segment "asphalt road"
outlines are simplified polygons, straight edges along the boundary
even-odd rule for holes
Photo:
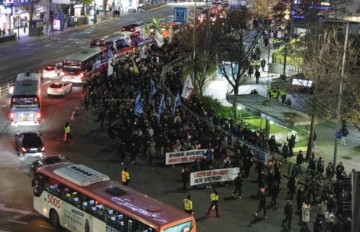
[[[0,146],[0,175],[2,179],[0,190],[0,232],[55,231],[45,218],[41,217],[33,210],[31,181],[29,175],[29,166],[32,160],[19,161],[14,148],[14,136],[17,131],[38,131],[42,133],[47,155],[64,154],[74,162],[82,163],[108,175],[115,180],[120,180],[120,173],[123,166],[119,163],[119,158],[113,148],[113,142],[108,139],[105,128],[101,128],[96,119],[95,108],[86,113],[81,104],[81,87],[74,87],[72,92],[64,98],[51,98],[45,95],[43,97],[43,113],[44,119],[39,127],[12,127],[7,117],[9,110],[9,95],[0,98],[1,111],[0,128],[1,133]],[[209,205],[209,196],[212,190],[204,187],[193,188],[187,193],[182,192],[181,183],[180,167],[163,167],[163,159],[158,159],[156,165],[148,167],[145,157],[140,157],[135,165],[130,165],[128,159],[126,162],[132,177],[132,187],[138,190],[181,209],[183,200],[190,192],[193,200],[195,215],[199,232],[265,231],[281,231],[281,223],[286,192],[285,183],[279,197],[279,208],[275,210],[269,206],[268,213],[268,219],[255,219],[253,215],[259,203],[254,199],[257,189],[257,184],[253,181],[255,177],[253,169],[250,178],[245,180],[243,191],[243,199],[235,200],[230,197],[234,187],[226,185],[215,186],[220,194],[219,211],[221,217],[217,218],[213,215],[209,217],[204,217]],[[8,53],[8,59],[1,58],[4,65],[0,75],[1,81],[6,81],[18,72],[26,70],[37,70],[46,64],[59,60],[78,47],[87,46],[90,38],[108,34],[117,30],[122,24],[143,20],[147,21],[145,17],[151,17],[155,15],[159,18],[164,17],[172,13],[172,7],[168,7],[143,14],[130,15],[119,21],[113,21],[62,34],[46,39],[36,40],[25,43],[23,47],[18,47],[15,42],[9,45],[1,45],[1,57]],[[68,119],[72,127],[73,141],[69,144],[63,143],[63,126]],[[297,225],[297,216],[295,216],[293,226],[296,232],[301,228]],[[70,120],[71,114],[76,111],[74,120]],[[48,84],[44,83],[43,94]]]

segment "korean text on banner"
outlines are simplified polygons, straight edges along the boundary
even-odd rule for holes
[[[166,165],[172,165],[182,163],[187,163],[194,162],[197,158],[201,158],[202,159],[206,151],[206,149],[201,149],[199,150],[192,150],[176,152],[169,152],[165,154],[166,162],[165,160]]]
[[[237,176],[240,171],[240,170],[239,166],[235,168],[219,169],[209,170],[194,172],[190,173],[190,186],[193,186],[203,184],[207,184],[216,182],[233,181]]]

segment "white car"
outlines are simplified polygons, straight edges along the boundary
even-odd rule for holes
[[[58,63],[54,65],[47,65],[42,71],[42,78],[53,79],[60,78],[60,74],[62,70],[62,64],[60,63]]]
[[[72,83],[68,81],[64,81],[58,80],[60,81],[55,81],[50,84],[47,90],[47,94],[50,96],[55,95],[60,96],[64,96],[70,92],[71,90],[72,92]]]

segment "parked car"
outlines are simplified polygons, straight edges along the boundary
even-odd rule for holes
[[[29,156],[32,157],[38,157],[42,158],[44,156],[45,152],[45,146],[41,138],[41,134],[37,132],[17,132],[15,136],[15,147],[16,151],[19,156],[20,159],[24,159],[24,158]]]
[[[70,92],[72,91],[72,83],[68,81],[63,81],[59,80],[61,81],[55,81],[50,84],[47,90],[47,94],[50,96],[56,95],[57,96],[64,96]]]
[[[41,158],[34,160],[30,168],[30,175],[32,179],[34,175],[34,174],[38,168],[39,168],[45,165],[58,163],[61,162],[65,162],[70,161],[63,155],[54,155],[50,156],[45,156]]]
[[[42,71],[42,78],[52,79],[56,78],[60,78],[60,74],[62,70],[62,64],[60,63],[58,63],[54,65],[47,65]]]

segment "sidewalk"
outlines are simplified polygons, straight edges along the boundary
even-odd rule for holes
[[[337,131],[335,121],[324,121],[316,124],[315,129],[317,136],[314,151],[316,160],[320,157],[324,158],[325,168],[329,162],[333,162],[334,157],[335,135]],[[343,163],[347,174],[349,174],[352,169],[358,169],[358,165],[360,162],[360,145],[359,141],[360,137],[360,133],[355,126],[348,124],[349,135],[346,139],[347,146],[338,144],[337,151],[337,163],[341,162]],[[249,94],[252,90],[256,89],[261,96],[267,96],[267,89],[272,80],[279,78],[280,74],[267,73],[267,66],[264,71],[260,69],[261,71],[260,84],[256,84],[255,77],[247,77],[239,89],[239,94]],[[226,93],[229,89],[229,85],[225,78],[217,76],[213,82],[209,84],[204,94],[212,96],[220,101],[223,106],[232,106],[232,104],[226,101]],[[291,96],[293,103],[292,108],[303,112],[302,107],[295,98]],[[267,62],[268,54],[268,49],[261,47],[261,59],[264,58]],[[306,153],[307,147],[295,147],[294,151],[295,156],[301,149],[305,155]],[[288,158],[288,162],[296,163],[296,156]],[[282,135],[276,135],[276,139],[284,136]],[[308,163],[305,163],[303,167],[307,168]],[[274,51],[271,47],[270,52]],[[270,63],[271,61],[271,54],[270,56]]]

